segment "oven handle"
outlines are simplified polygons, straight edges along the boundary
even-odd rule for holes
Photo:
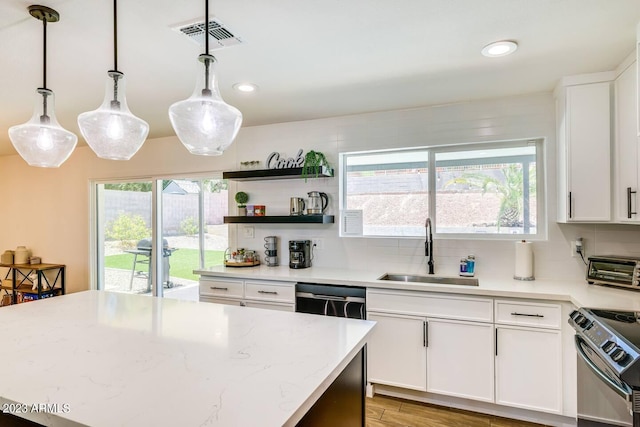
[[[632,390],[625,384],[620,385],[614,382],[593,363],[581,347],[581,343],[588,345],[585,340],[575,334],[575,344],[578,355],[581,357],[594,374],[595,374],[611,388],[628,402],[631,402]]]
[[[365,303],[366,299],[365,298],[349,296],[333,296],[329,295],[315,294],[307,292],[296,292],[296,297],[307,298],[312,299],[333,301],[352,302]]]

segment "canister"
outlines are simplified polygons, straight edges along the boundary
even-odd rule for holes
[[[31,253],[25,246],[18,246],[15,251],[14,256],[14,264],[28,264]]]
[[[0,254],[0,263],[5,264],[13,264],[14,262],[14,251],[10,250],[6,250],[1,256]]]

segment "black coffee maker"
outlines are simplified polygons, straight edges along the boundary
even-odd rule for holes
[[[289,251],[290,255],[289,260],[289,268],[299,269],[311,267],[311,240],[290,240],[289,243]]]

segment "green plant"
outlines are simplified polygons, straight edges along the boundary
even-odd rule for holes
[[[249,195],[246,193],[241,191],[236,193],[234,198],[237,203],[238,203],[238,207],[244,207],[249,199]]]
[[[197,234],[199,230],[199,226],[195,218],[191,217],[188,217],[183,220],[180,225],[181,231],[187,235],[188,236],[196,235]]]
[[[445,186],[456,184],[465,184],[482,190],[482,194],[489,192],[494,192],[500,195],[500,205],[497,217],[497,226],[499,231],[501,226],[509,227],[518,226],[523,209],[524,198],[523,197],[523,176],[522,165],[513,163],[500,170],[503,176],[501,179],[497,178],[481,173],[465,173],[461,176],[453,179],[446,183]],[[535,168],[529,168],[530,191],[535,194],[536,191]]]
[[[151,235],[151,230],[146,225],[145,220],[141,217],[143,216],[126,213],[122,213],[114,220],[109,223],[105,231],[106,237],[110,239],[120,241],[120,246],[124,248],[133,248],[137,243],[140,240]]]
[[[328,168],[331,168],[330,164],[326,157],[323,153],[318,151],[311,150],[306,153],[301,173],[302,177],[304,177],[306,183],[308,177],[313,175],[317,178],[322,169],[322,165]]]

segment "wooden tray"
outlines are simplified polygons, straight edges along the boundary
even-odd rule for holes
[[[230,267],[250,267],[260,265],[260,261],[258,260],[251,262],[238,262],[227,260],[224,261],[225,266]]]

